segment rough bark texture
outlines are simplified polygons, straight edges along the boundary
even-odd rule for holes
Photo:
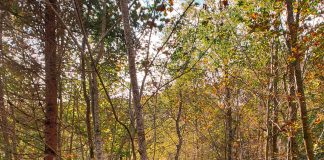
[[[46,104],[45,111],[45,128],[44,132],[45,140],[45,160],[52,160],[56,158],[57,152],[57,116],[58,112],[57,99],[57,95],[56,62],[56,37],[55,30],[56,26],[55,19],[55,12],[51,9],[51,5],[56,6],[56,0],[49,0],[49,3],[46,3],[45,14],[45,48],[44,52],[45,56],[45,82],[46,86],[45,97]]]
[[[304,93],[304,87],[301,69],[300,63],[302,54],[298,52],[299,48],[297,40],[298,40],[298,35],[299,17],[300,11],[298,8],[297,11],[296,18],[294,18],[294,15],[293,0],[286,0],[287,10],[287,19],[289,31],[288,42],[288,49],[289,47],[290,56],[294,57],[295,59],[294,61],[290,62],[293,66],[292,68],[294,69],[295,75],[294,79],[295,77],[297,87],[297,91],[296,96],[298,100],[300,106],[302,125],[303,134],[304,142],[307,158],[309,160],[313,160],[314,158],[313,143],[311,135],[310,128],[307,121],[308,121],[307,110],[306,101]]]
[[[3,14],[4,14],[0,9],[0,64],[1,68],[0,73],[0,109],[1,121],[0,128],[2,132],[3,140],[3,146],[5,153],[4,159],[6,160],[10,160],[12,159],[11,150],[9,139],[9,130],[8,126],[7,113],[4,103],[4,94],[3,79],[3,75],[4,71],[2,69],[4,68],[2,67],[3,63],[2,58],[4,53],[3,50],[2,39],[3,21]]]
[[[132,35],[132,31],[130,26],[129,19],[128,1],[126,0],[120,0],[120,5],[122,14],[122,18],[124,29],[124,33],[126,44],[128,55],[128,59],[129,71],[131,82],[132,87],[133,99],[135,111],[136,120],[139,150],[141,160],[146,160],[148,159],[146,150],[146,146],[144,122],[141,103],[140,102],[140,96],[138,84],[137,79],[136,70],[135,59],[136,55],[134,47]]]

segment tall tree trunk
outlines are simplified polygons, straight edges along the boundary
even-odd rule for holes
[[[226,84],[225,93],[225,100],[226,116],[225,114],[226,120],[226,159],[228,160],[232,160],[232,155],[233,141],[234,135],[233,137],[232,119],[232,107],[230,101],[231,95],[229,86],[228,81],[229,80],[227,68],[226,67],[225,76],[226,82],[224,82],[228,84]]]
[[[306,101],[304,91],[304,87],[301,69],[300,63],[302,54],[298,53],[299,48],[298,43],[298,32],[299,22],[300,8],[297,8],[297,11],[296,18],[294,18],[294,15],[293,0],[286,0],[287,12],[287,19],[289,31],[288,41],[288,45],[289,55],[295,59],[295,60],[290,62],[290,63],[293,67],[295,73],[295,77],[297,88],[297,92],[296,96],[298,100],[300,107],[302,126],[304,142],[306,152],[308,160],[313,160],[314,158],[313,141],[311,135],[310,128],[307,121],[308,121],[307,110]],[[302,4],[298,4],[298,7],[302,6]]]
[[[132,137],[135,137],[135,120],[134,113],[133,109],[134,109],[132,106],[132,90],[130,87],[129,92],[128,107],[129,112],[130,124],[130,128],[129,126],[131,134]],[[136,160],[136,150],[135,152],[133,145],[132,148],[132,152],[133,160]],[[133,141],[134,141],[134,139],[134,138],[130,140]],[[132,145],[135,142],[131,142]]]
[[[289,126],[290,134],[288,138],[288,159],[297,160],[298,152],[298,146],[295,135],[296,135],[296,130],[294,126],[297,122],[297,105],[295,101],[295,87],[294,72],[294,68],[290,63],[288,66],[288,77],[289,93],[288,98],[289,116],[289,122],[291,125]]]
[[[20,160],[21,158],[19,154],[17,149],[18,145],[18,143],[19,143],[17,139],[16,128],[16,117],[15,110],[14,106],[9,104],[10,106],[11,116],[13,120],[12,123],[11,127],[12,133],[11,137],[12,141],[12,149],[13,159],[16,160]],[[19,106],[21,106],[20,104]]]
[[[296,135],[296,130],[294,126],[297,122],[297,105],[295,99],[295,81],[294,74],[295,74],[293,62],[291,60],[288,65],[288,77],[289,93],[288,97],[289,117],[290,124],[291,124],[289,128],[290,130],[289,132],[291,133],[288,138],[288,153],[287,151],[288,156],[287,157],[288,159],[297,160],[298,154],[298,146],[295,135]],[[289,52],[288,53],[288,57],[290,57],[292,56],[291,47],[291,42],[288,42],[287,44]],[[290,5],[292,5],[290,1],[289,3],[289,0],[286,0],[287,6]],[[293,17],[288,17],[291,18],[294,22]],[[293,15],[287,14],[290,16],[292,16]],[[293,7],[291,6],[288,8]],[[291,20],[287,20],[290,21],[292,21]]]
[[[87,92],[86,81],[85,64],[85,56],[84,52],[85,46],[85,40],[83,40],[83,42],[81,54],[81,79],[83,94],[84,99],[86,103],[86,120],[87,138],[87,143],[89,147],[89,149],[90,159],[94,159],[93,142],[92,138],[91,115],[91,109],[90,100]]]
[[[273,110],[272,115],[273,119],[272,128],[272,153],[271,157],[275,160],[278,159],[278,147],[277,143],[278,139],[278,127],[277,129],[278,121],[278,83],[279,79],[278,62],[278,44],[276,40],[274,39],[275,46],[271,56],[271,71],[273,76],[272,85],[273,86],[272,91]]]
[[[75,128],[76,128],[75,123],[75,108],[79,107],[78,106],[78,94],[76,89],[74,92],[73,99],[72,114],[71,130],[70,140],[69,149],[69,154],[72,155],[68,158],[71,159],[72,159],[73,155],[72,157],[73,150],[72,152],[73,147],[73,143]]]
[[[79,128],[79,141],[80,145],[81,159],[84,160],[85,155],[84,152],[83,137],[82,139],[83,135],[83,134],[81,130]],[[77,116],[77,123],[78,121],[77,127],[80,128],[81,128],[82,125],[80,124],[82,124],[80,118],[80,111],[79,106],[80,108],[79,103],[76,107],[78,108],[76,108]]]
[[[94,159],[94,154],[93,139],[92,135],[91,118],[91,106],[90,99],[88,95],[86,82],[86,64],[87,64],[85,52],[86,40],[85,34],[82,41],[82,47],[80,59],[81,61],[81,83],[82,87],[83,97],[86,103],[86,122],[87,138],[87,142],[89,149],[90,160]],[[81,13],[82,16],[82,12],[83,13],[81,0],[80,0],[73,1],[77,3],[75,6],[77,11]],[[88,18],[91,11],[90,6],[89,9],[87,13],[87,16]],[[90,80],[91,75],[89,73],[89,83],[91,83]],[[82,21],[78,22],[81,23]],[[91,84],[90,87],[91,89]]]
[[[103,158],[102,155],[102,141],[101,137],[100,120],[100,116],[99,99],[99,95],[98,84],[96,74],[95,72],[92,72],[91,87],[92,108],[93,112],[93,116],[94,132],[94,138],[95,152],[95,156],[97,160],[101,160]]]
[[[179,160],[181,148],[182,147],[183,139],[181,134],[180,121],[183,105],[182,94],[182,93],[180,90],[179,96],[180,100],[179,99],[179,104],[178,111],[176,119],[176,130],[178,138],[178,144],[176,146],[176,151],[175,160]]]
[[[92,86],[91,92],[92,90],[92,103],[93,113],[94,133],[94,139],[95,149],[96,159],[99,160],[103,159],[104,157],[102,149],[103,142],[102,141],[100,123],[100,113],[99,98],[99,94],[97,76],[95,69],[96,66],[92,66],[92,71],[93,69],[92,76]],[[103,37],[105,33],[106,27],[106,19],[107,7],[106,0],[101,0],[101,4],[103,8],[102,12],[101,25],[101,37]],[[103,40],[100,44],[100,49],[95,62],[93,65],[97,65],[100,59],[104,53],[105,52],[104,47],[104,42]]]
[[[59,111],[58,133],[58,159],[61,159],[62,151],[62,136],[63,134],[61,128],[62,130],[63,114],[64,108],[63,103],[63,99],[62,95],[63,89],[62,74],[61,74],[63,66],[64,44],[65,46],[64,39],[64,27],[59,24],[61,23],[57,23],[58,27],[57,36],[58,37],[57,40],[61,42],[58,42],[59,46],[58,51],[59,58],[58,56],[58,70],[57,68],[58,74],[58,89],[59,107]]]
[[[269,159],[269,151],[270,147],[271,135],[272,131],[271,130],[270,123],[271,105],[270,96],[269,96],[267,104],[264,103],[267,109],[266,110],[266,129],[265,146],[265,152],[264,157],[265,155],[264,159],[267,160]],[[272,91],[272,87],[270,84],[269,87],[270,92]]]
[[[11,150],[9,139],[9,130],[8,126],[7,113],[4,103],[4,90],[3,81],[4,77],[3,57],[4,52],[3,49],[2,38],[3,22],[4,12],[0,10],[0,66],[2,66],[1,70],[0,71],[0,108],[1,122],[0,127],[2,131],[3,141],[3,147],[5,152],[5,156],[4,159],[6,160],[10,160],[12,159]]]
[[[135,60],[136,56],[133,39],[129,18],[128,0],[120,0],[120,4],[124,29],[124,33],[128,55],[129,74],[130,74],[131,83],[133,94],[133,99],[135,111],[136,120],[139,150],[141,160],[148,160],[146,148],[145,131],[144,121],[143,117],[142,108],[140,101],[140,96],[138,84],[137,80],[136,67]]]
[[[56,27],[55,19],[55,12],[52,10],[51,5],[55,7],[56,5],[56,0],[49,0],[49,3],[46,3],[45,14],[45,51],[44,49],[45,57],[45,83],[46,87],[45,98],[46,103],[45,112],[45,128],[44,132],[45,138],[45,160],[51,160],[56,159],[57,155],[57,116],[58,112],[57,99],[57,82],[56,75],[57,77],[56,70],[56,35],[55,31]]]
[[[156,150],[156,145],[157,133],[156,118],[156,111],[158,103],[158,94],[156,94],[155,97],[154,109],[153,118],[153,129],[154,129],[153,133],[154,131],[153,136],[153,151],[152,160],[155,160]]]

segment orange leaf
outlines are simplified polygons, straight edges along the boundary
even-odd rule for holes
[[[172,0],[168,0],[170,5],[173,6],[174,5],[174,1]]]

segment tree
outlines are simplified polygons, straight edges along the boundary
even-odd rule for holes
[[[1,122],[1,127],[3,138],[3,144],[2,148],[4,148],[5,154],[4,158],[5,160],[9,160],[12,159],[11,146],[9,140],[9,135],[10,131],[9,129],[7,116],[8,112],[5,106],[4,97],[4,87],[3,83],[4,77],[4,72],[5,72],[2,68],[0,71],[0,104]],[[5,14],[1,9],[0,12],[0,65],[3,66],[4,66],[3,59],[4,53],[2,40],[3,36],[2,37],[3,27],[3,19]]]
[[[57,97],[57,83],[56,52],[56,21],[56,17],[55,13],[53,9],[56,5],[56,0],[50,0],[46,3],[45,14],[45,45],[44,49],[45,59],[45,69],[46,75],[45,79],[46,89],[45,98],[46,96],[45,119],[45,128],[44,132],[45,140],[45,152],[44,150],[46,160],[51,160],[56,159],[57,155],[57,146],[58,142],[57,135],[57,118],[58,114]]]
[[[125,0],[121,0],[120,2],[120,6],[122,14],[122,18],[124,27],[124,34],[126,45],[128,56],[128,61],[129,73],[131,81],[132,92],[135,111],[136,120],[137,128],[138,143],[141,160],[147,160],[148,158],[146,150],[145,128],[144,123],[143,115],[139,90],[137,79],[137,73],[135,63],[136,55],[135,51],[134,46],[133,36],[129,21],[129,19],[128,2]]]
[[[308,160],[313,160],[314,158],[313,141],[311,135],[310,128],[308,124],[307,108],[306,104],[306,100],[304,91],[304,87],[301,68],[301,53],[299,53],[298,37],[299,21],[301,8],[303,4],[301,1],[298,5],[298,6],[296,15],[294,17],[294,12],[293,1],[291,0],[286,0],[287,12],[287,19],[289,31],[289,34],[288,38],[287,43],[289,54],[290,57],[295,59],[290,61],[289,74],[294,77],[296,81],[297,91],[296,96],[299,102],[301,115],[303,133],[304,143],[307,155]]]

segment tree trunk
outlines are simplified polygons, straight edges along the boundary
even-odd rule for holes
[[[300,63],[302,54],[298,53],[299,48],[297,40],[298,40],[298,35],[299,19],[300,9],[297,9],[296,19],[295,20],[294,15],[293,0],[286,0],[287,12],[287,19],[289,31],[288,41],[288,45],[289,55],[295,59],[295,60],[290,62],[290,63],[293,67],[291,68],[294,69],[297,88],[297,92],[296,96],[298,100],[300,106],[301,116],[303,135],[305,148],[308,160],[313,160],[314,158],[313,141],[311,135],[310,128],[308,124],[307,109],[305,96],[304,91],[304,87]],[[297,4],[300,5],[302,4]]]
[[[182,147],[183,139],[181,134],[180,121],[182,110],[183,101],[182,100],[182,95],[181,90],[179,96],[180,100],[178,110],[177,118],[176,119],[176,130],[178,138],[178,144],[176,146],[176,151],[175,160],[179,160],[181,148]]]
[[[294,72],[294,68],[290,63],[288,66],[288,75],[289,93],[288,97],[289,115],[289,122],[291,125],[289,126],[290,134],[288,138],[288,160],[290,156],[292,160],[297,160],[298,152],[298,146],[295,135],[296,134],[296,130],[295,127],[292,126],[297,123],[297,105],[294,99],[295,99],[295,87]]]
[[[87,142],[89,149],[90,160],[94,159],[93,139],[92,135],[91,120],[91,108],[90,99],[88,95],[86,81],[86,58],[85,51],[86,39],[85,34],[82,41],[82,47],[80,60],[81,62],[81,83],[82,87],[83,97],[86,103],[86,122],[87,138]],[[78,4],[75,5],[76,9],[81,13],[81,16],[83,12],[82,7],[82,3],[78,0],[74,1]],[[89,16],[90,8],[87,15],[88,18]]]
[[[100,120],[100,113],[99,98],[99,94],[97,76],[95,69],[96,66],[92,66],[92,71],[93,69],[92,76],[92,95],[92,103],[93,113],[94,133],[94,140],[95,148],[96,160],[100,160],[104,158],[103,155],[102,146],[103,144],[101,135]],[[106,28],[106,15],[107,9],[106,5],[106,0],[102,0],[101,3],[103,7],[102,13],[101,30],[101,37],[104,36]],[[104,42],[103,40],[100,44],[100,49],[94,65],[98,65],[97,64],[104,53],[105,52],[104,47]]]
[[[133,137],[135,137],[135,120],[134,113],[132,105],[132,90],[130,87],[129,92],[128,106],[129,114],[130,121],[130,125],[129,129],[130,127],[131,136]],[[134,146],[132,146],[132,152],[133,160],[136,160],[136,152]],[[134,138],[129,140],[134,141]],[[131,144],[134,144],[134,142],[131,142]],[[154,160],[154,158],[152,159]]]
[[[102,155],[102,143],[100,125],[100,111],[98,98],[99,94],[98,85],[96,74],[95,72],[92,72],[91,89],[91,94],[93,115],[94,133],[94,139],[95,151],[95,155],[97,160],[101,160],[103,158]]]
[[[3,146],[2,146],[4,149],[5,155],[4,159],[6,160],[10,160],[12,159],[11,150],[9,139],[9,130],[8,126],[7,113],[4,103],[4,88],[3,83],[4,75],[3,58],[2,60],[4,52],[3,51],[2,37],[3,23],[3,19],[4,15],[3,11],[0,10],[0,64],[1,68],[0,73],[0,107],[1,123],[0,127],[2,131],[3,139]]]
[[[141,103],[140,102],[140,96],[136,72],[136,66],[135,62],[136,54],[135,52],[133,39],[132,32],[129,22],[129,16],[128,1],[126,0],[120,0],[120,4],[124,29],[124,33],[128,55],[128,59],[129,71],[131,82],[133,94],[133,99],[135,111],[136,120],[139,150],[141,160],[146,160],[148,159],[147,155],[146,146],[144,122]]]
[[[153,131],[154,129],[153,133],[154,131],[153,136],[153,155],[152,160],[155,160],[156,151],[156,147],[157,133],[156,118],[156,111],[158,103],[158,94],[156,94],[155,97],[154,109],[153,118]]]
[[[94,159],[93,142],[92,137],[91,120],[91,109],[90,100],[88,96],[86,84],[85,64],[85,53],[84,55],[85,41],[84,39],[83,42],[81,54],[81,79],[83,94],[84,99],[86,103],[86,120],[87,138],[87,143],[89,147],[89,149],[90,159]]]
[[[232,160],[232,156],[233,140],[234,136],[233,138],[232,120],[232,109],[230,101],[231,96],[230,89],[228,85],[228,84],[226,84],[225,92],[226,92],[225,98],[226,118],[226,159],[228,160]],[[228,83],[229,78],[228,77],[227,69],[226,68],[225,75],[226,83]]]
[[[12,149],[13,159],[16,160],[20,160],[21,158],[18,152],[17,148],[19,143],[17,139],[16,128],[16,117],[15,110],[14,106],[9,104],[10,106],[11,116],[13,120],[12,123],[11,127],[12,133],[11,137],[12,141]],[[20,104],[19,106],[21,106]]]
[[[271,110],[270,109],[271,105],[270,100],[270,96],[269,96],[267,104],[264,103],[267,109],[266,110],[266,133],[265,142],[266,140],[265,145],[265,155],[264,159],[267,160],[269,159],[269,153],[271,136],[270,120],[270,114]],[[269,85],[270,91],[271,92],[272,90],[272,86]]]
[[[78,131],[79,135],[80,150],[81,154],[81,159],[84,160],[84,151],[83,138],[82,140],[83,134],[81,130],[80,131],[81,126],[80,113],[80,108],[79,110],[80,105],[79,104],[75,107],[78,107],[76,108],[77,116],[77,122],[78,122],[77,126],[79,129],[79,133]],[[79,103],[79,98],[78,101]]]
[[[45,128],[44,132],[45,138],[45,160],[51,160],[56,159],[57,155],[57,116],[58,112],[57,101],[57,96],[56,63],[56,36],[55,32],[56,26],[55,19],[55,12],[52,10],[51,5],[55,7],[57,1],[53,0],[49,0],[49,3],[46,3],[45,14],[45,51],[44,49],[45,57],[45,83],[46,87],[45,98],[46,103],[45,112]]]
[[[279,79],[278,62],[278,44],[276,44],[275,48],[275,52],[273,56],[273,69],[272,69],[274,73],[273,84],[273,110],[272,114],[273,119],[272,130],[272,159],[278,159],[278,147],[277,143],[278,139],[278,129],[276,125],[277,123],[278,125],[278,109],[279,111],[278,104],[278,83]]]
[[[298,154],[298,145],[296,140],[295,135],[296,130],[294,126],[297,122],[297,105],[295,99],[295,80],[294,76],[295,72],[294,70],[294,66],[292,62],[289,62],[288,67],[288,75],[289,93],[288,97],[289,117],[290,124],[291,124],[289,128],[291,133],[288,138],[288,153],[287,151],[288,156],[287,157],[288,159],[297,160]],[[291,42],[288,42],[287,44],[289,52],[288,53],[288,57],[290,57],[292,56],[291,47]],[[287,9],[289,5],[292,5],[291,2],[289,4],[289,0],[286,0],[287,5]],[[289,14],[288,15],[288,18],[292,18],[292,20],[294,22],[293,17],[289,17],[289,16],[293,16]],[[293,7],[291,6],[288,8]],[[287,20],[290,21],[291,21],[291,20]]]
[[[73,99],[72,114],[71,130],[70,141],[69,147],[69,151],[70,157],[67,159],[72,159],[72,155],[73,151],[72,152],[73,146],[74,134],[76,126],[75,125],[75,108],[77,108],[78,104],[78,98],[77,91],[74,91]]]
[[[278,44],[275,39],[274,41],[275,49],[271,56],[271,70],[272,74],[274,77],[272,81],[272,87],[273,85],[272,92],[273,110],[272,115],[273,119],[272,128],[272,153],[271,157],[275,160],[278,159],[278,147],[277,143],[278,135],[278,130],[277,126],[278,122],[278,83],[279,79],[278,62]]]

